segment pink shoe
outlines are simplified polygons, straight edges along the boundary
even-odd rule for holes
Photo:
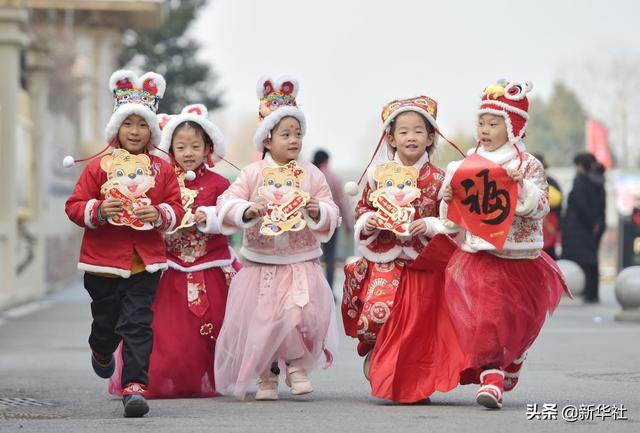
[[[498,409],[502,407],[502,396],[504,389],[504,372],[498,369],[490,369],[488,370],[484,370],[480,375],[481,386],[477,392],[476,401],[479,404],[485,407],[493,409]]]
[[[518,382],[518,378],[524,361],[526,358],[527,353],[525,352],[521,357],[515,360],[508,366],[504,370],[504,391],[508,392],[514,389]]]

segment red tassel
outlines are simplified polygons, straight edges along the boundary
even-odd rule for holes
[[[379,141],[369,161],[364,170],[360,176],[356,184],[360,186],[361,182],[367,171],[370,166],[375,158],[380,149],[383,142],[386,136],[386,131],[384,131],[381,136]]]
[[[99,156],[109,149],[109,147],[113,147],[112,146],[117,148],[119,143],[116,136],[106,145],[107,146],[97,153],[89,157],[75,160],[74,165],[76,163],[88,161],[93,159]]]
[[[446,141],[452,146],[461,154],[463,158],[466,156],[464,153],[456,144],[452,142],[443,135],[440,131],[441,130],[435,129],[436,133]]]

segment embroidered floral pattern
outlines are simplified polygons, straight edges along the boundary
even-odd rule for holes
[[[192,263],[207,254],[207,243],[212,235],[205,234],[201,232],[194,227],[190,227],[179,231],[165,237],[168,253],[187,263]]]

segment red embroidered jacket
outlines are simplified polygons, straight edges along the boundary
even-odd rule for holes
[[[444,179],[444,172],[430,163],[426,152],[423,157],[413,166],[419,170],[418,181],[418,187],[422,194],[411,203],[415,210],[414,221],[422,218],[428,228],[425,236],[401,236],[387,230],[376,230],[372,233],[366,233],[365,224],[368,218],[376,212],[370,199],[370,195],[376,186],[372,174],[376,167],[370,168],[368,172],[368,180],[361,198],[357,204],[355,213],[356,221],[354,233],[359,252],[369,261],[377,263],[383,263],[391,261],[397,258],[415,259],[422,250],[430,238],[440,231],[441,224],[437,218],[439,206],[438,193]]]
[[[172,234],[166,236],[167,252],[169,267],[185,272],[193,272],[214,267],[230,266],[234,259],[235,255],[229,245],[227,236],[220,234],[220,228],[215,204],[217,199],[230,185],[227,179],[203,166],[195,171],[196,177],[193,181],[185,180],[185,187],[198,192],[190,209],[194,214],[199,211],[203,212],[208,216],[205,224],[183,228]]]
[[[99,218],[98,209],[104,198],[101,192],[101,185],[107,181],[107,175],[100,166],[100,157],[88,163],[77,182],[73,192],[66,202],[65,210],[71,221],[85,229],[81,247],[78,268],[90,272],[114,274],[126,278],[130,276],[134,249],[141,258],[148,272],[154,272],[167,268],[165,249],[162,232],[172,229],[185,213],[182,207],[179,187],[173,167],[159,157],[149,155],[151,162],[151,171],[155,178],[155,186],[145,193],[161,214],[161,222],[155,229],[142,231],[125,226],[110,225],[106,220]]]

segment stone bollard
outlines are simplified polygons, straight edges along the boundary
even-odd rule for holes
[[[584,273],[581,267],[576,263],[570,260],[561,259],[556,261],[564,276],[566,284],[574,297],[574,299],[583,294],[586,281]]]
[[[622,311],[615,315],[615,321],[629,321],[640,322],[640,266],[632,266],[624,269],[620,272],[616,278],[615,285],[615,295],[618,302],[622,307]]]

